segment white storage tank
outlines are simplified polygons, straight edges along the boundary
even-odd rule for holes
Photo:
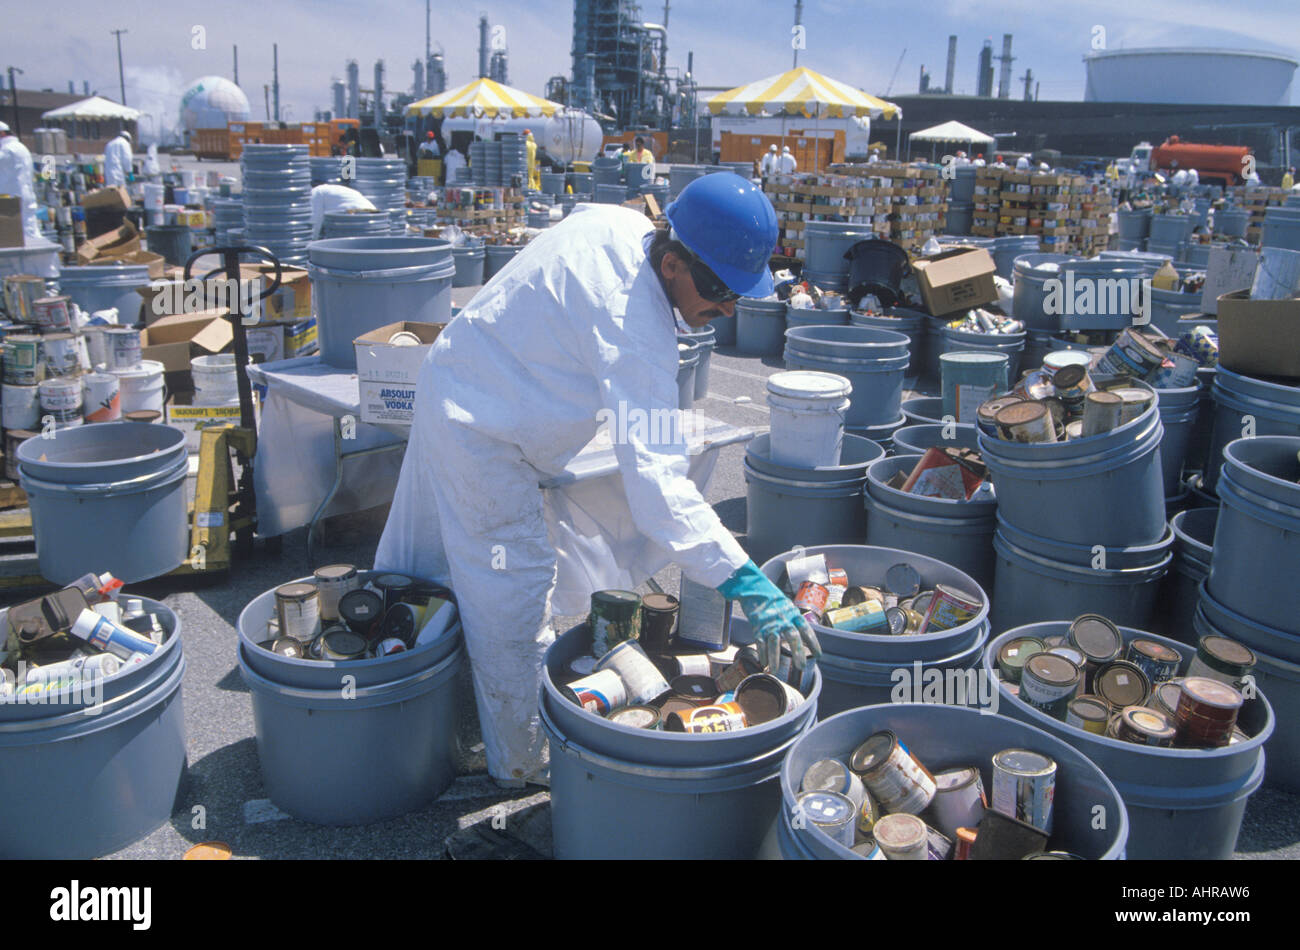
[[[1292,106],[1292,85],[1298,62],[1293,56],[1261,50],[1168,47],[1164,48],[1139,48],[1097,51],[1083,56],[1087,73],[1085,101],[1221,105]]]

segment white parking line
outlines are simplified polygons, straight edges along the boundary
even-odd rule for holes
[[[501,803],[459,818],[458,825],[462,830],[484,821],[490,821],[495,818],[500,821],[505,817],[549,800],[549,793],[541,792],[528,797]]]
[[[769,376],[765,376],[736,369],[715,362],[710,363],[711,370],[723,372],[723,373],[747,378],[760,381],[766,383]],[[780,370],[773,370],[776,372]]]
[[[258,824],[288,819],[292,817],[278,808],[268,799],[249,800],[244,803],[244,820],[246,825]]]

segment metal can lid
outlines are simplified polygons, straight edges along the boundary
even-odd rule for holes
[[[841,760],[828,758],[816,761],[805,770],[800,787],[800,791],[834,791],[848,788],[850,772]]]
[[[1056,762],[1049,757],[1039,753],[1024,749],[1007,749],[994,754],[992,761],[995,768],[1013,774],[1025,776],[1040,776],[1056,773]]]
[[[1067,705],[1068,713],[1087,722],[1107,722],[1110,716],[1109,708],[1105,701],[1093,696],[1084,695],[1075,698]]]
[[[856,817],[857,809],[852,800],[842,794],[830,791],[815,790],[801,793],[797,798],[798,804],[809,820],[816,824],[842,825]]]
[[[1087,369],[1082,364],[1070,364],[1056,371],[1052,380],[1056,390],[1066,390],[1076,388],[1083,382],[1087,375]]]
[[[1214,636],[1206,636],[1201,639],[1197,650],[1204,660],[1218,661],[1210,664],[1224,672],[1245,674],[1257,664],[1256,656],[1252,650],[1238,642],[1224,637]]]
[[[897,736],[891,731],[885,730],[871,735],[855,749],[850,758],[849,765],[852,771],[861,775],[872,771],[886,762],[898,743]]]
[[[1081,670],[1083,669],[1087,661],[1085,656],[1080,650],[1075,647],[1066,645],[1050,646],[1046,652],[1058,656],[1063,657]]]
[[[894,813],[883,817],[873,826],[873,835],[879,845],[888,850],[911,850],[924,844],[928,838],[928,827],[922,819],[908,813]]]
[[[935,593],[931,590],[920,591],[913,599],[912,609],[923,615],[927,612]]]
[[[275,595],[277,599],[297,601],[304,601],[317,595],[317,589],[314,584],[295,582],[283,585],[275,589]]]
[[[789,706],[789,699],[784,686],[778,678],[769,673],[758,673],[746,678],[735,688],[735,701],[744,711],[748,724],[753,726],[772,721],[785,714]]]
[[[698,703],[691,700],[690,698],[673,693],[669,693],[665,699],[655,701],[658,705],[662,717],[665,722],[671,713],[685,713],[698,707]]]
[[[1095,693],[1116,709],[1142,704],[1149,694],[1151,686],[1148,676],[1137,665],[1125,660],[1113,660],[1100,669],[1094,677],[1093,688]]]
[[[903,562],[891,566],[886,572],[885,578],[886,586],[889,592],[899,597],[913,597],[919,592],[921,579],[918,571],[910,564]]]
[[[950,602],[970,609],[977,610],[983,605],[982,599],[977,595],[970,594],[949,584],[937,583],[934,589],[934,595],[942,594],[944,598]]]
[[[298,641],[289,637],[281,637],[274,641],[271,648],[273,652],[283,656],[294,658],[302,658],[304,654],[302,644]]]
[[[644,596],[641,601],[643,609],[656,613],[670,613],[679,609],[679,600],[671,595],[664,593],[651,593]]]
[[[901,635],[905,633],[909,624],[908,612],[898,606],[887,608],[885,612],[886,621],[889,627],[889,631],[891,635]]]
[[[937,792],[950,792],[965,788],[981,779],[979,771],[975,766],[965,766],[934,773],[934,778]]]
[[[1096,614],[1083,614],[1072,622],[1069,629],[1069,641],[1083,651],[1091,662],[1100,662],[1112,659],[1117,655],[1122,647],[1123,639],[1116,625],[1106,618]]]
[[[611,589],[592,592],[591,599],[593,609],[598,605],[607,606],[624,607],[641,604],[641,596],[632,591]]]
[[[1012,667],[1023,667],[1029,658],[1043,653],[1043,642],[1035,638],[1025,637],[1019,637],[1006,642],[998,651],[998,662],[1004,665]]]
[[[1141,706],[1129,706],[1121,711],[1121,717],[1124,724],[1130,729],[1142,735],[1154,738],[1172,738],[1176,731],[1165,714],[1157,710]]]
[[[719,694],[718,688],[713,679],[707,676],[693,675],[675,676],[669,684],[673,692],[681,696],[690,698],[697,704],[702,701],[712,702]]]
[[[1077,682],[1080,672],[1078,666],[1064,657],[1051,653],[1039,653],[1026,660],[1023,673],[1049,685],[1064,687]]]
[[[608,721],[635,728],[649,729],[659,724],[661,717],[661,712],[653,707],[641,705],[623,707],[613,711],[607,716]]]
[[[1128,644],[1131,650],[1152,661],[1163,663],[1176,662],[1181,659],[1178,652],[1156,641],[1141,639],[1135,639]]]
[[[1023,401],[1019,396],[1007,395],[993,398],[986,401],[978,407],[977,414],[987,421],[993,420],[997,412],[1010,405]]]
[[[1186,677],[1181,684],[1182,692],[1189,698],[1198,703],[1222,709],[1236,709],[1243,705],[1244,699],[1240,691],[1229,685],[1213,679],[1202,677]]]
[[[334,658],[352,658],[364,654],[367,646],[366,640],[362,637],[347,630],[336,630],[321,635],[322,655]]]
[[[336,582],[357,576],[357,570],[355,566],[350,564],[336,564],[324,566],[314,571],[314,577],[321,581],[328,582]]]
[[[1037,402],[1022,401],[1007,406],[998,411],[994,419],[999,426],[1012,426],[1021,425],[1042,419],[1047,412],[1043,405]]]
[[[341,617],[351,623],[368,623],[378,618],[383,610],[383,599],[372,591],[364,589],[357,589],[344,594],[340,599],[338,605],[338,611]]]
[[[403,589],[411,586],[413,582],[411,578],[404,575],[392,573],[386,573],[373,578],[372,582],[376,588],[386,591]]]

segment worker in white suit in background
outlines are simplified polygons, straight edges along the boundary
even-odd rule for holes
[[[779,173],[783,175],[789,175],[797,172],[797,162],[790,150],[789,146],[784,146],[782,153],[779,158],[778,169]]]
[[[37,217],[37,206],[34,185],[34,171],[31,153],[11,131],[6,123],[0,121],[0,193],[20,198],[22,221],[25,245],[30,246],[41,241],[41,235]]]
[[[104,177],[106,187],[125,185],[127,177],[133,171],[133,157],[130,132],[123,130],[105,146]]]
[[[760,163],[760,177],[766,178],[777,173],[779,158],[777,146],[773,143],[762,157]]]

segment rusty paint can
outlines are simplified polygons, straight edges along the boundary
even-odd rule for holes
[[[877,844],[889,860],[927,860],[929,856],[929,830],[924,821],[910,813],[896,813],[886,815],[876,823],[873,836]]]
[[[977,424],[980,430],[991,436],[998,437],[999,433],[996,421],[996,414],[1003,409],[1014,404],[1024,401],[1021,397],[1013,395],[995,397],[986,401],[977,408]]]
[[[23,323],[32,324],[36,322],[34,307],[35,301],[46,297],[45,280],[40,276],[24,274],[8,275],[3,280],[3,289],[6,309],[11,319]]]
[[[1142,669],[1153,687],[1177,676],[1182,660],[1181,653],[1158,642],[1144,639],[1135,639],[1128,644],[1124,658]]]
[[[1035,402],[1019,402],[1001,409],[994,418],[1002,440],[1023,443],[1055,443],[1057,439],[1054,421],[1048,410],[1043,404]]]
[[[743,709],[735,702],[696,707],[688,711],[671,712],[664,720],[664,731],[703,734],[738,731],[746,728],[747,724]]]
[[[886,811],[916,814],[928,807],[936,792],[935,779],[898,739],[892,731],[882,731],[872,735],[853,752],[849,761],[849,768],[860,776],[871,793]]]
[[[715,680],[719,689],[724,692],[733,691],[748,677],[763,672],[763,667],[755,655],[746,651],[739,651],[733,663],[721,672]]]
[[[1088,393],[1083,403],[1080,437],[1088,437],[1106,433],[1122,424],[1123,408],[1123,399],[1113,392],[1099,391]]]
[[[936,584],[924,620],[918,633],[937,632],[957,628],[974,619],[978,615],[983,603],[978,598],[945,584]]]

